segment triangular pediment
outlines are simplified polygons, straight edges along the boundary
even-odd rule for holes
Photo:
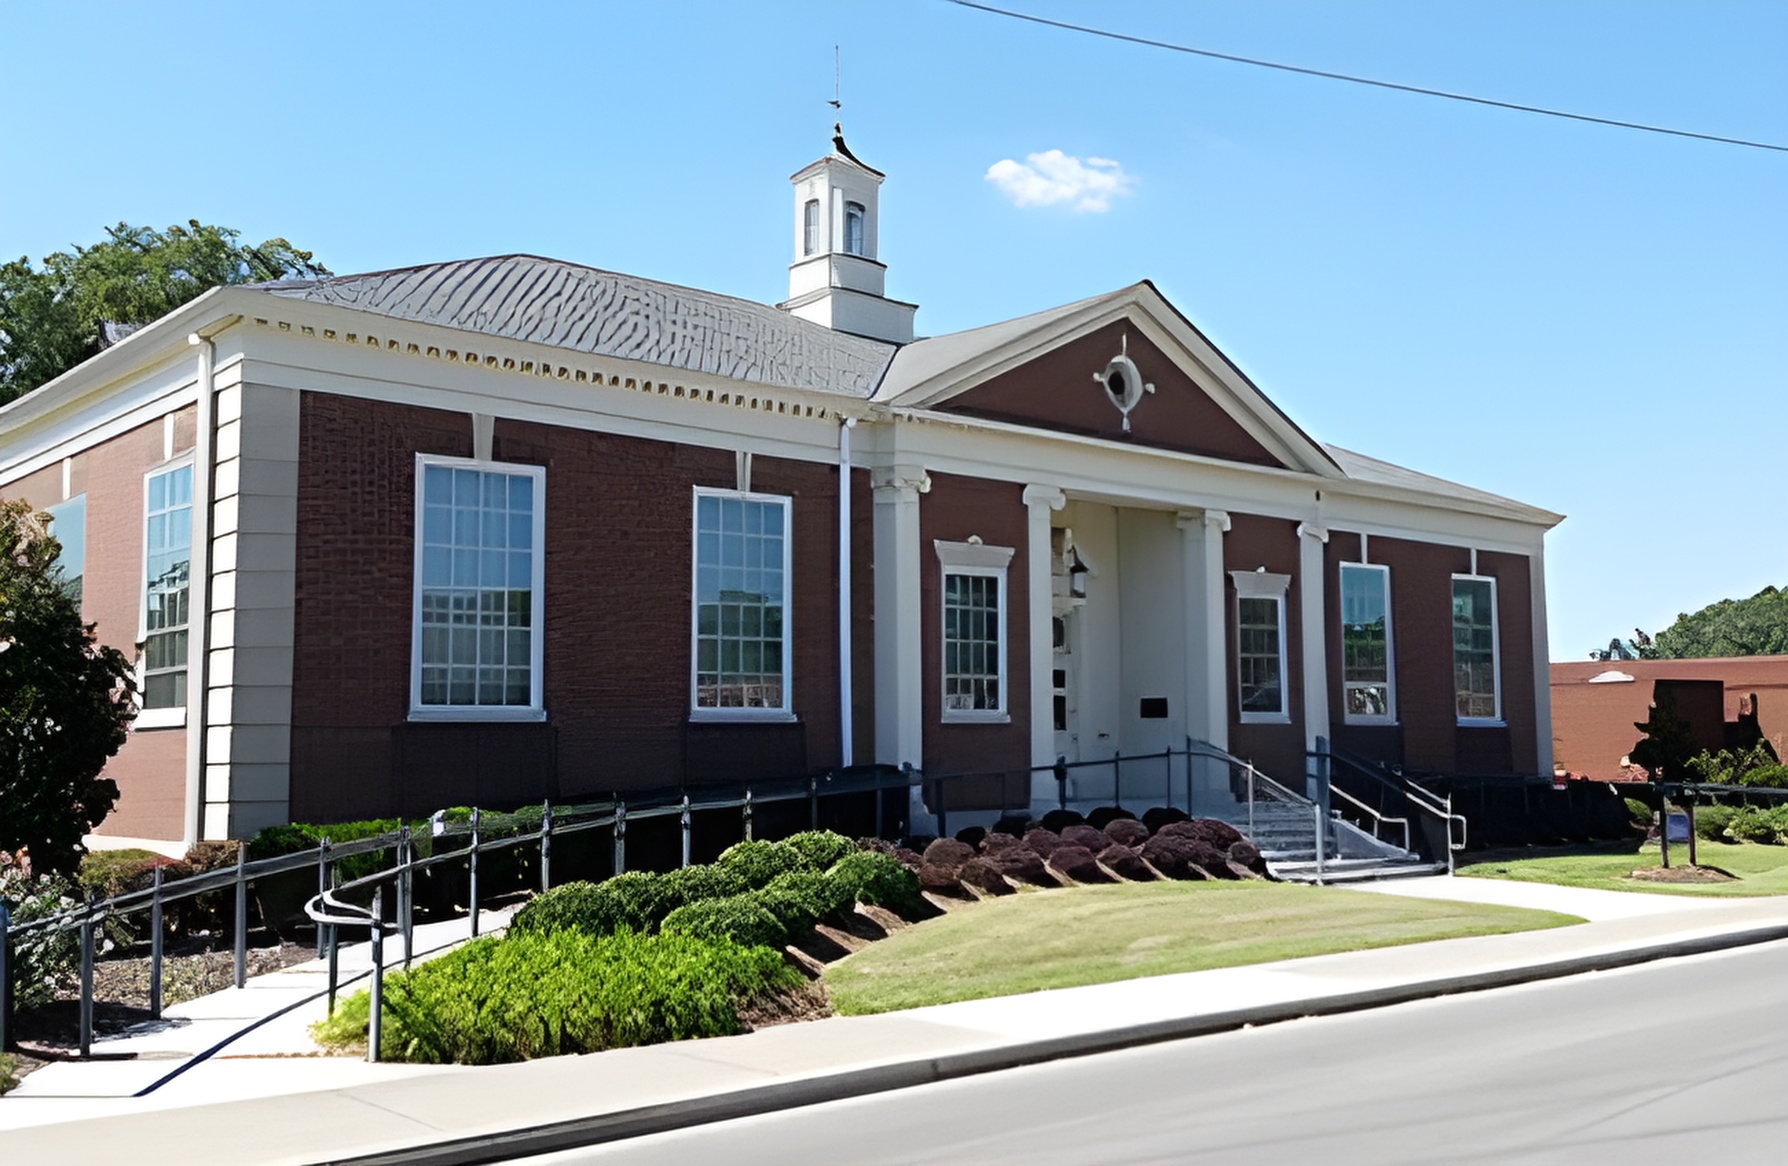
[[[899,351],[876,397],[887,404],[985,419],[1046,431],[1075,434],[1247,464],[1342,476],[1331,457],[1283,414],[1234,366],[1146,282],[1108,295],[975,330],[918,342]],[[1149,389],[1133,397],[1127,412],[1102,378],[1114,367],[1130,369]]]

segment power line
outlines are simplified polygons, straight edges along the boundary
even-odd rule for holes
[[[1094,36],[1218,60],[1391,90],[1595,124],[1771,151],[1788,152],[1788,146],[1644,124],[1486,98],[1229,54],[1091,27],[995,7],[972,0],[946,0],[961,7],[1004,17]]]

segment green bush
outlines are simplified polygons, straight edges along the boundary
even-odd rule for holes
[[[681,868],[662,875],[660,884],[664,894],[664,909],[666,914],[679,907],[707,900],[729,897],[751,889],[737,869],[719,864],[703,864]]]
[[[0,1095],[4,1095],[19,1084],[19,1079],[16,1072],[18,1063],[16,1058],[9,1054],[0,1053]]]
[[[73,978],[79,961],[79,932],[77,928],[39,929],[11,936],[8,969],[15,1008],[40,1006],[53,1000],[57,986]],[[0,901],[7,905],[13,925],[23,924],[71,910],[78,905],[75,886],[62,876],[34,871],[24,850],[15,854],[0,850]]]
[[[871,851],[860,851],[841,858],[829,871],[827,875],[849,889],[856,902],[884,907],[899,914],[907,914],[919,909],[922,902],[917,875],[893,857]]]
[[[1627,797],[1623,800],[1631,821],[1636,824],[1648,827],[1653,822],[1654,812],[1652,808],[1644,802],[1635,798]]]
[[[802,868],[805,864],[801,852],[782,843],[753,840],[745,840],[731,846],[721,854],[716,865],[735,873],[743,880],[746,889],[757,890],[766,886],[779,875]]]
[[[783,918],[776,901],[788,900],[793,902],[811,918],[799,931],[815,923],[835,919],[850,911],[855,901],[853,886],[845,881],[815,871],[801,870],[779,876],[760,893],[766,906]]]
[[[1766,809],[1750,806],[1738,808],[1724,830],[1725,836],[1734,841],[1774,844],[1788,844],[1788,804]]]
[[[643,936],[625,931],[603,938],[568,930],[546,935],[523,934],[477,940],[448,955],[385,979],[381,1055],[386,1060],[425,1063],[491,1064],[740,1032],[737,1003],[797,982],[798,976],[774,951],[677,934]],[[312,1027],[313,1036],[327,1047],[348,1047],[365,1041],[369,1003],[364,991],[346,999],[332,1018]]]
[[[1788,788],[1788,767],[1778,763],[1772,763],[1749,770],[1737,778],[1737,784],[1754,787],[1777,788]]]
[[[747,892],[723,898],[695,901],[672,911],[663,921],[662,930],[665,935],[682,935],[708,940],[729,940],[744,946],[779,948],[788,941],[790,930],[761,899],[761,892]]]
[[[574,882],[555,887],[535,897],[516,915],[510,926],[512,932],[544,934],[562,930],[578,930],[593,936],[604,936],[625,929],[644,934],[655,929],[669,909],[661,877],[651,872],[624,872],[600,883]]]
[[[114,850],[94,850],[83,856],[76,878],[81,888],[99,899],[108,899],[150,887],[156,867],[173,865],[173,861],[155,852],[137,848]]]
[[[859,849],[853,840],[835,832],[823,830],[814,830],[797,833],[783,840],[781,845],[799,854],[803,867],[816,872],[823,872],[831,868],[836,862]]]
[[[1726,805],[1697,806],[1695,813],[1695,830],[1698,837],[1711,841],[1724,841],[1725,831],[1737,812],[1737,807]]]

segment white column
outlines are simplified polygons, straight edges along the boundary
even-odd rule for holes
[[[1201,685],[1203,717],[1207,732],[1204,739],[1218,748],[1228,750],[1228,683],[1231,672],[1227,655],[1226,627],[1227,623],[1223,535],[1231,529],[1230,515],[1225,511],[1205,510],[1202,522],[1202,576],[1200,625],[1203,629],[1203,681]]]
[[[1058,488],[1036,484],[1025,486],[1022,497],[1028,509],[1027,551],[1027,579],[1029,618],[1031,741],[1031,766],[1048,766],[1055,762],[1052,671],[1053,649],[1053,617],[1051,539],[1051,513],[1065,506],[1065,494]],[[1056,795],[1052,776],[1033,773],[1033,802],[1039,781],[1046,783],[1050,799]]]
[[[876,710],[875,757],[880,764],[921,766],[923,753],[922,719],[919,494],[929,489],[929,480],[921,467],[898,466],[873,472],[873,490]]]
[[[1300,598],[1303,711],[1306,751],[1314,751],[1318,737],[1327,737],[1329,733],[1329,715],[1326,661],[1324,548],[1330,535],[1327,528],[1301,522],[1297,529],[1300,545],[1299,580]]]
[[[1536,542],[1529,556],[1531,611],[1534,677],[1534,717],[1538,771],[1541,776],[1551,776],[1554,767],[1552,722],[1550,703],[1549,640],[1545,591],[1543,534]]]

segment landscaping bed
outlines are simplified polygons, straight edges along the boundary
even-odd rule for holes
[[[1459,876],[1508,879],[1605,890],[1724,897],[1751,897],[1788,894],[1788,847],[1746,842],[1697,841],[1700,874],[1688,865],[1687,844],[1672,843],[1670,871],[1663,870],[1657,842],[1606,847],[1527,848],[1487,853],[1457,870]]]

